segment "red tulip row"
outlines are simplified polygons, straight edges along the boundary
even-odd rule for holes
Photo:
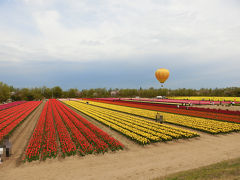
[[[65,112],[69,112],[68,115],[68,116],[74,123],[79,129],[85,128],[91,130],[87,132],[89,132],[89,135],[87,135],[89,139],[93,138],[91,141],[97,142],[101,144],[101,148],[96,150],[97,151],[101,150],[105,151],[103,147],[107,145],[112,151],[116,150],[124,148],[123,147],[123,145],[118,141],[112,137],[110,136],[105,132],[98,128],[94,125],[78,114],[74,111],[69,108],[58,101],[56,102],[62,107]],[[100,146],[98,145],[100,144],[95,144],[96,147]],[[89,137],[90,134],[93,137]]]
[[[76,153],[76,147],[72,140],[70,135],[62,119],[61,118],[57,109],[58,108],[56,104],[57,103],[53,103],[52,105],[54,117],[56,125],[56,127],[58,131],[58,135],[61,148],[63,155],[63,156],[68,155],[68,156]]]
[[[26,108],[30,108],[30,106],[28,106],[32,103],[31,102],[27,102],[29,103],[26,103],[16,106],[0,111],[0,123],[2,123],[11,117],[16,116],[14,115],[22,114],[20,113],[26,109]]]
[[[25,154],[26,159],[29,161],[49,158],[56,157],[58,152],[58,148],[61,148],[61,153],[63,157],[75,154],[78,152],[80,155],[84,155],[92,153],[96,153],[105,152],[109,149],[113,151],[115,150],[122,149],[123,145],[103,131],[98,128],[76,113],[72,110],[56,100],[49,100],[45,105],[40,117],[37,125],[31,138]]]
[[[62,107],[58,107],[59,113],[64,121],[64,122],[72,137],[73,142],[75,143],[78,150],[81,155],[88,154],[93,152],[93,148],[91,144],[79,130],[74,124],[70,118],[69,117],[69,113],[65,112],[64,111]]]
[[[31,101],[17,106],[15,107],[4,110],[1,111],[0,116],[0,143],[4,137],[5,136],[9,135],[22,121],[35,109],[39,106],[41,102],[39,101]]]
[[[79,120],[94,133],[95,133],[95,135],[104,141],[110,148],[110,149],[114,151],[115,150],[121,149],[125,146],[118,141],[112,137],[110,136],[105,132],[98,128],[94,125],[78,114],[74,111],[72,111],[69,107],[65,106],[64,106],[59,102],[58,102],[62,107],[66,109],[66,111],[69,111],[70,113],[69,115],[72,117],[76,116],[78,120]]]
[[[42,111],[37,124],[35,128],[31,138],[28,145],[27,149],[25,153],[26,157],[29,161],[34,160],[38,160],[40,157],[41,150],[41,146],[43,143],[43,137],[42,139],[44,132],[45,122],[47,113],[48,105],[49,103],[47,102],[44,106],[43,110]]]
[[[41,155],[44,160],[48,157],[49,158],[58,156],[57,155],[57,136],[54,124],[53,110],[51,101],[49,101],[49,103],[46,116],[44,132],[43,137],[42,149],[42,153]]]
[[[146,109],[158,111],[173,113],[178,114],[186,115],[190,116],[206,118],[210,119],[214,119],[223,121],[227,121],[231,122],[240,123],[240,116],[238,115],[227,114],[223,113],[209,112],[200,111],[187,109],[181,109],[175,108],[161,107],[153,106],[150,104],[139,104],[132,102],[121,102],[119,101],[115,102],[99,100],[92,99],[90,100],[94,101],[112,104],[119,105],[127,106],[132,107]]]

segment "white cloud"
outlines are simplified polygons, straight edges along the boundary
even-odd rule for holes
[[[0,44],[5,53],[0,52],[0,56],[12,60],[27,60],[34,59],[38,60],[44,57],[51,59],[58,59],[76,61],[105,60],[132,59],[152,55],[170,55],[174,54],[188,57],[197,61],[204,61],[225,59],[228,57],[235,60],[240,54],[240,17],[239,4],[232,0],[227,2],[222,0],[214,0],[210,1],[204,0],[193,1],[187,0],[182,1],[174,0],[169,1],[163,0],[135,0],[129,1],[125,0],[119,1],[106,0],[100,1],[86,1],[71,0],[67,1],[41,0],[24,0],[25,7],[32,19],[31,23],[38,33],[32,34],[24,33],[20,33],[22,27],[17,27],[20,29],[11,29],[6,25],[0,25],[11,31],[0,31]]]
[[[45,7],[50,5],[54,3],[55,2],[57,1],[55,0],[19,0],[22,1],[27,5],[30,6],[37,6],[39,9],[39,6],[44,6]]]

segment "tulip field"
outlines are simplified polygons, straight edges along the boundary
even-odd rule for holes
[[[20,104],[25,103],[25,101],[16,101],[18,102],[7,103],[9,104],[4,104],[0,105],[0,110],[6,109]]]
[[[76,113],[58,101],[56,100],[51,100],[46,103],[38,121],[37,125],[33,133],[27,148],[25,155],[26,160],[30,161],[35,160],[50,158],[55,158],[59,154],[64,157],[65,156],[73,155],[77,153],[82,156],[87,154],[98,153],[103,153],[109,151],[113,151],[121,149],[124,147],[120,142],[115,139],[111,137],[106,133],[98,128]]]
[[[192,97],[188,96],[184,96],[186,97],[182,96],[182,97],[180,96],[176,97],[170,97],[168,98],[174,99],[178,99],[183,100],[181,99],[196,100],[204,100],[209,101],[207,100],[216,101],[235,101],[240,102],[240,97],[217,97],[201,96],[190,96]]]
[[[136,108],[146,109],[155,111],[171,113],[197,117],[212,119],[218,120],[231,122],[240,123],[240,115],[239,111],[229,111],[223,110],[209,109],[190,107],[185,107],[184,105],[184,109],[182,108],[177,108],[175,105],[174,108],[166,106],[158,106],[150,104],[134,102],[118,101],[108,101],[97,99],[87,99],[91,101],[101,102],[105,103],[110,104],[125,106]]]
[[[213,120],[201,118],[175,114],[162,112],[160,113],[164,116],[164,120],[169,123],[186,127],[202,131],[213,134],[223,133],[227,133],[235,131],[240,131],[240,124],[236,123],[224,122]],[[156,111],[151,111],[151,110],[135,108],[131,107],[127,107],[116,105],[110,104],[91,101],[91,104],[100,107],[118,111],[126,113],[144,117],[152,119],[155,119],[156,113]]]
[[[19,103],[20,105],[15,106],[11,108],[5,109],[0,111],[0,143],[4,137],[12,133],[17,126],[19,126],[30,113],[40,105],[41,101],[30,101],[32,102],[20,103]]]
[[[240,116],[237,114],[229,114],[219,113],[220,120],[215,120],[215,113],[211,112],[196,111],[194,116],[190,113],[194,113],[183,109],[170,108],[165,111],[164,107],[160,107],[161,111],[156,106],[134,103],[136,102],[123,102],[110,100],[92,99],[83,100],[75,99],[52,99],[45,101],[16,102],[1,106],[0,113],[0,144],[5,136],[10,136],[26,121],[33,124],[31,129],[25,128],[24,131],[29,131],[26,143],[24,147],[21,159],[29,162],[33,161],[67,157],[76,155],[83,156],[90,154],[101,154],[125,149],[125,143],[127,141],[142,147],[159,142],[166,142],[181,139],[194,139],[194,137],[201,137],[202,132],[213,135],[240,131]],[[164,118],[164,124],[154,121],[157,113],[158,111]],[[110,136],[111,132],[114,132],[116,137]],[[39,115],[29,115],[34,113]]]
[[[139,117],[120,112],[115,111],[85,104],[74,101],[65,101],[65,103],[90,116],[94,118],[98,121],[106,125],[119,132],[140,144],[148,144],[152,142],[163,141],[169,141],[173,139],[185,138],[189,138],[198,136],[198,134],[190,131],[168,125],[162,124],[155,122]],[[95,104],[92,101],[91,104]]]

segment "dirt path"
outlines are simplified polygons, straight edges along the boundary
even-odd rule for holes
[[[3,168],[7,167],[7,168],[19,166],[22,162],[22,158],[26,147],[29,140],[39,117],[42,111],[43,107],[45,103],[44,102],[40,104],[30,115],[14,132],[10,138],[10,142],[12,143],[12,155],[10,158],[6,159],[2,165],[2,167],[0,165],[0,170]]]
[[[43,162],[38,162],[28,163],[16,168],[2,168],[0,172],[1,179],[16,179],[21,177],[27,180],[34,179],[147,179],[161,176],[180,171],[195,168],[233,158],[240,157],[240,133],[233,133],[231,134],[214,136],[203,134],[200,138],[196,138],[188,140],[181,140],[165,143],[157,143],[143,147],[135,144],[135,148],[131,148],[115,153],[107,153],[103,155],[90,155],[83,157],[76,156],[67,158],[60,161],[56,159]]]
[[[226,106],[220,105],[222,106],[214,105],[193,105],[193,107],[205,108],[216,109],[228,110],[235,111],[240,111],[240,106]]]

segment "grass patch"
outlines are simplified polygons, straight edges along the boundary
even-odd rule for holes
[[[191,170],[181,172],[172,174],[164,177],[156,178],[153,180],[214,180],[218,179],[225,180],[240,180],[240,158],[235,159],[229,160],[203,167]]]

